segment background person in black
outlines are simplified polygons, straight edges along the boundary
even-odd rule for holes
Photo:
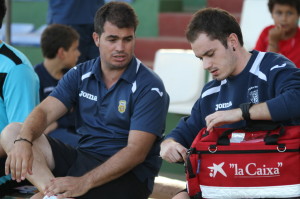
[[[79,58],[77,63],[81,63],[83,62],[97,57],[99,54],[98,48],[94,44],[92,35],[94,31],[94,16],[98,8],[104,5],[104,0],[73,0],[69,1],[65,0],[49,0],[47,20],[48,24],[62,24],[70,26],[76,30],[80,34],[79,46],[79,50],[81,54]]]
[[[44,61],[34,67],[35,71],[38,75],[40,80],[40,100],[43,101],[54,89],[58,83],[58,82],[69,69],[75,66],[79,56],[81,55],[78,49],[79,41],[79,34],[71,27],[65,25],[59,24],[52,24],[47,27],[43,32],[41,36],[41,45],[42,53],[44,57]],[[76,134],[75,127],[75,117],[74,110],[70,110],[67,114],[63,116],[59,119],[51,124],[44,132],[50,136],[58,139],[65,143],[73,146],[77,146],[81,135]]]

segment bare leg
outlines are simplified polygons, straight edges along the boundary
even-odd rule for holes
[[[31,197],[29,198],[32,199],[41,199],[45,196],[40,192],[39,192],[35,194]]]
[[[34,159],[33,162],[32,175],[27,175],[26,177],[32,184],[36,186],[42,194],[46,186],[54,177],[51,171],[54,167],[54,161],[51,148],[49,143],[46,137],[43,135],[36,139],[33,143],[33,155]],[[19,133],[22,126],[22,123],[13,123],[9,125],[2,131],[1,136],[0,143],[7,154],[13,146],[14,141]]]
[[[4,150],[0,144],[0,157],[5,157],[6,155],[5,151]]]
[[[190,199],[190,198],[187,192],[181,192],[179,193],[172,198],[173,199]]]
[[[0,157],[5,157],[6,155],[6,154],[2,146],[1,145],[0,143]],[[1,133],[0,135],[0,140],[1,138]]]
[[[175,195],[180,191],[186,188],[186,183],[183,181],[173,179],[161,176],[159,176],[155,178],[155,182],[153,191],[150,197],[163,199],[167,199],[171,198]]]

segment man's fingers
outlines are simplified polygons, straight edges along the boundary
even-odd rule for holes
[[[22,165],[22,160],[17,159],[16,163],[15,174],[15,178],[17,181],[18,182],[22,181],[21,180],[21,175],[22,169],[21,171]]]
[[[162,158],[167,161],[171,163],[175,163],[176,162],[181,161],[182,157],[180,153],[177,151],[176,150],[172,151],[168,150],[168,151],[165,152],[167,153],[162,154]]]
[[[44,194],[49,196],[57,194],[59,194],[65,191],[62,184],[56,179],[54,178],[55,179],[51,179],[50,183],[46,186],[45,192]]]
[[[48,187],[44,193],[44,195],[50,196],[55,195],[55,191],[52,191],[54,190],[50,187],[52,186]]]
[[[180,162],[184,161],[186,157],[186,155],[187,149],[180,144],[172,140],[167,140],[162,143],[161,148],[160,154],[163,159],[171,163]]]
[[[5,174],[8,175],[10,174],[10,163],[11,159],[10,156],[8,156],[5,163]]]
[[[215,124],[216,120],[217,119],[210,119],[212,120],[208,120],[207,123],[207,131],[211,131],[213,128]]]
[[[62,199],[67,198],[71,196],[71,192],[69,191],[67,191],[61,194],[59,194],[57,195],[57,199]]]
[[[178,145],[176,151],[174,152],[171,160],[173,161],[171,162],[180,162],[185,161],[186,157],[186,154],[187,150],[183,147],[180,145]]]
[[[178,162],[181,162],[186,160],[186,157],[187,149],[180,145],[178,145],[178,149],[177,147],[178,152],[180,155],[180,160],[176,161]]]
[[[33,157],[31,157],[29,162],[27,170],[28,174],[32,175],[33,174],[32,169],[33,161]]]
[[[185,162],[187,157],[187,152],[186,151],[183,153],[181,153],[183,161]]]
[[[28,169],[27,162],[26,161],[22,161],[22,165],[21,176],[21,180],[25,180],[25,178],[27,174]]]
[[[12,179],[15,180],[16,179],[16,175],[15,170],[16,164],[14,159],[13,158],[10,162],[10,165],[9,166]]]
[[[179,162],[183,160],[181,154],[180,153],[176,153],[172,155],[171,158],[172,162]]]
[[[212,114],[210,115],[205,118],[207,130],[209,131],[214,127],[216,120],[216,116],[213,116]]]

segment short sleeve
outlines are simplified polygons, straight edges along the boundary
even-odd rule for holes
[[[9,123],[14,122],[23,122],[28,115],[39,102],[39,81],[38,77],[34,71],[32,67],[24,64],[21,64],[16,66],[9,72],[4,84],[3,89],[3,94],[4,102],[6,107],[7,117]]]
[[[154,134],[160,137],[164,131],[166,118],[167,113],[169,104],[169,97],[163,86],[160,88],[156,87],[151,88],[147,87],[144,92],[140,94],[140,96],[136,102],[131,120],[131,125],[130,130],[139,130],[149,132]]]
[[[80,81],[79,73],[79,69],[78,69],[75,67],[74,67],[65,74],[62,79],[59,80],[58,84],[55,88],[50,94],[50,96],[52,96],[58,99],[59,100],[69,109],[73,106],[76,100],[78,92],[78,85],[79,85],[78,81]]]

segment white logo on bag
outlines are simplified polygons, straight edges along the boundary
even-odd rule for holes
[[[212,170],[211,171],[209,175],[211,176],[209,177],[215,177],[218,172],[222,174],[223,176],[227,177],[226,173],[225,172],[222,168],[222,167],[224,164],[224,162],[223,162],[218,165],[214,163],[213,162],[213,166],[207,167]]]
[[[284,167],[282,162],[278,162],[276,167],[267,167],[267,165],[262,165],[262,167],[258,167],[256,163],[249,163],[243,168],[241,168],[238,164],[230,163],[229,166],[230,169],[234,169],[234,176],[241,177],[249,176],[258,177],[273,177],[280,176],[280,167]],[[217,164],[213,163],[213,166],[206,167],[211,170],[210,171],[209,176],[213,178],[219,173],[221,174],[225,177],[227,177],[227,175],[223,169],[222,167],[224,166],[225,162],[221,162],[223,163]]]
[[[267,167],[266,165],[262,165],[262,167],[257,167],[256,163],[250,163],[245,166],[245,168],[241,168],[237,165],[239,164],[228,164],[231,166],[229,167],[235,170],[234,175],[239,176],[243,176],[247,175],[252,176],[257,176],[261,177],[265,176],[268,177],[272,177],[279,176],[280,174],[279,166],[280,167],[284,166],[282,162],[278,162],[278,167]]]

